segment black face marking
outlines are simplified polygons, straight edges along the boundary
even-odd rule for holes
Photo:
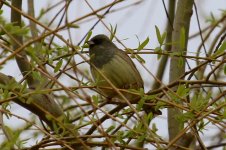
[[[98,35],[92,38],[91,39],[88,43],[89,45],[89,52],[91,59],[90,58],[91,63],[93,63],[96,67],[100,68],[105,64],[109,62],[114,56],[115,52],[117,49],[117,47],[111,41],[108,37],[102,34],[100,35]]]

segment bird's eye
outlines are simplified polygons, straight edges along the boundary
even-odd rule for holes
[[[97,39],[96,38],[93,42],[96,44],[100,44],[101,42],[101,40]]]

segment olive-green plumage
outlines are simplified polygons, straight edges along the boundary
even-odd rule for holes
[[[100,93],[109,98],[121,98],[114,89],[110,89],[104,88],[102,87],[106,87],[111,88],[110,84],[107,82],[103,76],[104,75],[114,86],[120,89],[134,89],[139,90],[137,89],[143,88],[143,81],[136,67],[128,55],[123,51],[117,48],[115,44],[111,42],[111,40],[106,36],[101,34],[94,37],[88,42],[89,46],[89,50],[91,67],[91,72],[94,79],[97,83],[98,91],[99,89]],[[130,94],[126,92],[123,92],[123,94],[128,100],[132,100],[138,97],[136,95]],[[103,75],[102,75],[96,70],[98,69]],[[93,66],[94,64],[95,68]]]

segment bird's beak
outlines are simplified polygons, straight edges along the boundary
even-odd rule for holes
[[[90,47],[90,45],[94,45],[95,43],[92,41],[88,41],[86,42]]]

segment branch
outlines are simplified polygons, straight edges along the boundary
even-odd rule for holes
[[[172,36],[172,41],[177,43],[173,45],[171,51],[177,53],[184,54],[182,53],[186,52],[188,37],[190,23],[190,19],[192,14],[192,8],[194,1],[195,0],[184,0],[182,1],[178,1],[177,7],[177,11],[175,16],[174,25],[174,30]],[[176,118],[176,116],[182,114],[182,112],[180,109],[172,108],[168,108],[168,124],[169,140],[175,139],[173,138],[178,135],[183,128],[183,126],[181,126],[181,122],[179,122]],[[183,58],[176,57],[172,57],[170,63],[170,79],[169,77],[170,82],[173,82],[179,79],[181,75],[185,74],[185,59]],[[175,88],[171,90],[177,90],[177,87],[175,87]],[[178,64],[182,64],[179,67]]]
[[[16,55],[16,61],[20,70],[23,75],[23,76],[27,76],[26,80],[27,80],[29,87],[34,88],[38,81],[33,78],[31,74],[31,70],[32,68],[26,55],[25,51],[20,51],[18,54],[20,55]],[[21,14],[16,11],[13,9],[11,9],[11,22],[15,24],[14,25],[22,27],[21,26]],[[19,47],[23,45],[23,37],[20,35],[13,35],[13,43],[12,45],[14,50],[18,49]],[[13,0],[11,5],[21,10],[22,4],[22,0]]]

